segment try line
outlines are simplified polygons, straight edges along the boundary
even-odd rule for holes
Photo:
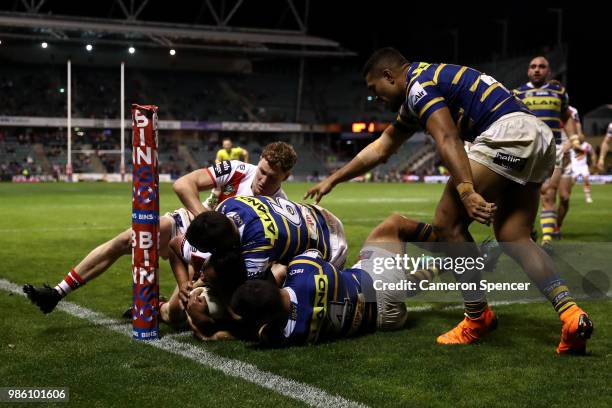
[[[227,375],[253,383],[282,395],[305,403],[311,406],[335,408],[340,407],[367,407],[364,404],[346,399],[340,396],[330,394],[319,388],[290,379],[262,370],[251,364],[217,355],[198,347],[175,340],[177,336],[165,336],[160,340],[140,342],[139,343],[157,348],[186,358],[208,367],[218,370]],[[103,327],[130,338],[132,337],[132,326],[122,321],[110,318],[92,310],[67,301],[61,301],[56,308],[74,317],[86,320],[95,325]],[[0,277],[0,289],[25,297],[20,286]]]

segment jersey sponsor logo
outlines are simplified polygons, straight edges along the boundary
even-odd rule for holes
[[[289,320],[293,321],[293,325],[295,325],[295,323],[297,320],[298,316],[297,305],[295,302],[291,302],[290,306],[289,319]]]
[[[293,268],[295,269],[291,269],[290,273],[289,271],[289,276],[291,276],[304,273],[304,269],[302,268]]]
[[[327,297],[328,279],[326,275],[322,275],[314,275],[315,287],[315,293],[313,301],[313,309],[312,316],[308,338],[308,341],[313,343],[317,341],[324,321],[327,315]]]
[[[269,240],[271,245],[274,245],[279,236],[279,230],[277,225],[267,206],[260,200],[254,197],[239,196],[235,198],[253,209],[260,220],[263,228],[265,237]]]
[[[411,88],[409,94],[408,99],[409,103],[409,107],[414,113],[414,108],[419,101],[423,98],[428,95],[428,94],[418,81],[416,81]]]
[[[213,168],[216,177],[218,178],[231,173],[231,162],[227,160],[216,164]]]
[[[557,108],[561,106],[561,102],[559,98],[551,96],[546,96],[542,97],[526,97],[523,101],[526,105],[530,107],[537,106],[552,106]]]
[[[527,160],[526,158],[522,158],[504,153],[498,152],[493,160],[494,163],[501,166],[505,168],[521,171],[523,170],[526,164]]]

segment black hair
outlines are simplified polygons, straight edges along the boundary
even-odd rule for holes
[[[239,328],[236,334],[244,340],[257,341],[260,345],[276,347],[281,346],[284,340],[283,330],[287,322],[288,315],[284,309],[282,296],[279,288],[274,284],[265,280],[255,279],[246,282],[235,291],[230,302],[230,306],[234,314],[241,316],[238,322]]]
[[[364,65],[362,72],[363,77],[366,77],[370,73],[375,77],[380,77],[384,69],[396,69],[400,68],[404,65],[409,63],[407,59],[397,50],[391,47],[386,47],[376,50],[370,57]]]
[[[240,250],[232,250],[227,252],[213,253],[209,260],[209,265],[213,267],[216,273],[218,282],[224,292],[231,294],[242,284],[247,280],[247,272],[243,255]]]
[[[235,251],[240,249],[240,237],[233,224],[225,215],[215,211],[206,211],[195,217],[189,226],[185,235],[190,244],[202,252],[209,252],[213,254],[221,254],[226,252]]]

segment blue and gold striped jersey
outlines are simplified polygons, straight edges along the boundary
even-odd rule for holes
[[[567,111],[569,104],[569,98],[565,88],[560,84],[556,82],[545,83],[542,87],[537,88],[530,82],[512,91],[516,96],[521,99],[534,114],[541,120],[548,125],[554,135],[556,144],[561,144],[561,134],[562,122],[561,117],[563,112]]]
[[[307,250],[312,248],[321,251],[324,255],[324,259],[328,259],[331,255],[330,246],[330,234],[324,218],[315,207],[298,204],[281,197],[253,196],[236,196],[227,199],[218,205],[216,210],[226,215],[237,227],[241,237],[242,250],[249,279],[260,278],[272,262],[287,264],[291,259]]]
[[[521,112],[530,113],[527,107],[499,82],[493,78],[469,67],[449,64],[431,64],[423,62],[415,62],[410,65],[406,78],[406,98],[393,125],[407,131],[411,115],[417,118],[424,128],[431,114],[444,107],[448,108],[453,119],[460,132],[461,138],[466,141],[472,141],[498,119],[507,114],[515,112]]]
[[[287,345],[294,345],[317,342],[355,335],[376,330],[376,302],[366,302],[366,291],[373,291],[372,278],[361,269],[348,269],[340,272],[332,265],[322,259],[318,251],[311,250],[294,258],[289,265],[287,276],[283,289],[288,291],[291,302],[289,317],[284,333]]]

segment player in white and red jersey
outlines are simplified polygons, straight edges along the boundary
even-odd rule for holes
[[[579,149],[580,144],[584,137],[580,120],[579,114],[576,108],[568,105],[568,112],[575,123],[577,134],[568,137],[564,128],[564,123],[562,123],[561,136],[563,156],[562,157],[562,173],[557,192],[559,200],[556,211],[557,215],[557,222],[552,236],[557,239],[561,239],[561,228],[569,210],[570,198],[576,175],[573,173],[573,169],[571,155],[576,149]]]
[[[281,183],[288,178],[297,159],[295,151],[289,144],[282,142],[275,142],[264,147],[260,160],[257,166],[237,161],[225,161],[208,168],[199,169],[180,178],[174,183],[173,188],[185,206],[160,217],[159,253],[165,260],[168,256],[168,242],[177,235],[184,234],[193,218],[200,213],[214,208],[216,200],[238,195],[266,195],[274,197],[287,197],[281,188]],[[45,313],[51,312],[62,298],[74,290],[99,276],[118,260],[122,256],[131,254],[132,244],[132,230],[129,228],[110,240],[95,248],[53,288],[46,286],[36,288],[29,284],[24,285],[24,291],[32,302]],[[213,190],[213,188],[220,192],[219,198],[214,193],[204,202],[200,202],[199,192]]]
[[[577,148],[573,148],[570,152],[571,156],[572,174],[575,180],[580,176],[583,178],[583,189],[585,197],[585,200],[588,204],[593,202],[591,194],[590,183],[589,179],[590,173],[588,162],[588,157],[591,156],[591,163],[596,163],[596,155],[592,145],[585,141],[583,141]]]

